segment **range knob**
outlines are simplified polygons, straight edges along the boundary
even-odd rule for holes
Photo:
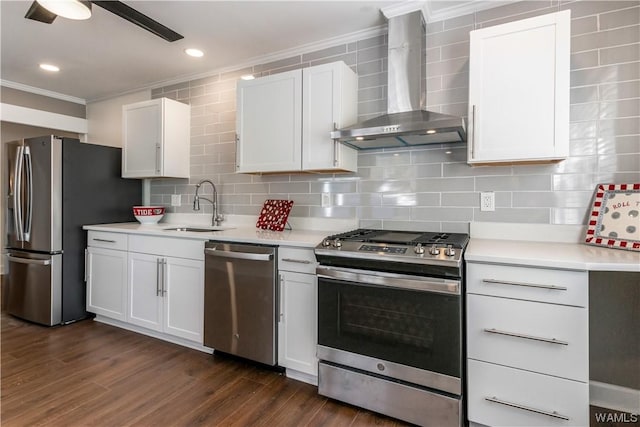
[[[436,247],[435,243],[430,249],[429,252],[432,255],[439,255],[440,253],[440,249]]]
[[[447,247],[445,250],[445,255],[451,257],[455,255],[455,249],[451,246],[453,245],[447,245]]]
[[[421,243],[419,243],[415,246],[414,251],[416,254],[420,255],[425,253],[425,250]]]
[[[327,247],[331,245],[331,241],[330,240],[325,238],[322,242],[322,246],[325,247]]]
[[[342,241],[341,243],[340,239],[336,238],[333,242],[333,246],[337,248],[340,248],[342,245]]]

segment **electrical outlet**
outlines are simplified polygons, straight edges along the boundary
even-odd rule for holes
[[[495,211],[495,193],[493,192],[481,192],[480,195],[480,210],[483,211]]]
[[[325,193],[322,193],[321,202],[321,207],[325,208],[327,207],[331,207],[332,204],[331,199],[331,194],[327,192],[323,192]]]
[[[171,197],[171,206],[172,206],[176,207],[181,205],[181,195],[172,194]]]

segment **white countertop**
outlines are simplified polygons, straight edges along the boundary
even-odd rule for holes
[[[540,242],[480,239],[472,238],[465,252],[466,261],[498,263],[565,269],[599,271],[631,271],[640,272],[640,253],[624,250],[599,247],[576,243]]]
[[[640,252],[589,245],[580,242],[583,235],[582,227],[549,225],[529,225],[525,227],[521,224],[471,223],[471,239],[465,251],[466,261],[510,264],[565,269],[599,271],[621,271],[640,272]]]
[[[186,224],[162,223],[151,225],[145,225],[133,223],[121,223],[86,225],[82,228],[87,230],[168,237],[176,237],[203,241],[214,240],[264,244],[313,248],[322,241],[322,239],[333,232],[329,230],[322,231],[316,230],[286,230],[281,232],[257,229],[253,226],[240,225],[221,231],[202,232],[172,231],[165,229],[180,227]],[[201,227],[201,225],[188,224],[189,226]]]

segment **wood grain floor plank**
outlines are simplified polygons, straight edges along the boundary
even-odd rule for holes
[[[302,383],[282,377],[278,378],[274,378],[272,382],[256,392],[253,396],[219,424],[222,427],[261,426],[267,426],[271,425],[269,419],[273,414],[282,411],[286,411],[285,407],[290,399],[300,390]]]

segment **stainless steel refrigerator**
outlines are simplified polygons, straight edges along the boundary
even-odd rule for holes
[[[12,142],[5,144],[7,162],[4,169],[7,173],[6,223],[7,237],[6,241],[8,262],[7,311],[14,316],[45,325],[65,324],[86,317],[84,270],[84,250],[86,246],[86,233],[81,226],[88,224],[135,221],[131,207],[141,203],[141,181],[121,178],[121,149],[112,147],[81,143],[76,139],[47,136]]]

